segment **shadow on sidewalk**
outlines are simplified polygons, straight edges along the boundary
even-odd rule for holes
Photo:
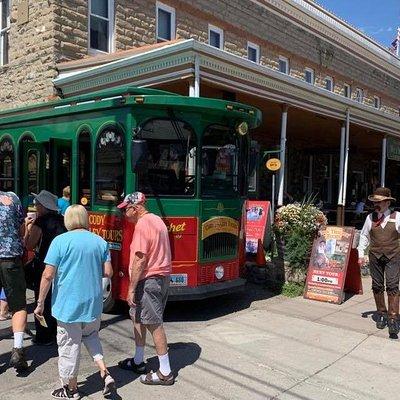
[[[50,346],[38,346],[33,344],[25,347],[26,360],[27,360],[29,367],[26,371],[22,371],[17,373],[17,377],[25,377],[30,375],[37,367],[42,365],[46,363],[49,359],[54,358],[58,356],[58,351],[56,345]],[[0,354],[0,373],[4,372],[6,369],[10,368],[8,365],[11,355],[11,351],[6,353]]]
[[[175,376],[179,376],[179,371],[184,368],[195,363],[201,355],[201,349],[198,344],[190,342],[169,343],[169,352],[171,367]],[[116,382],[116,390],[106,398],[120,400],[122,399],[117,390],[123,387],[138,379],[140,377],[133,372],[124,370],[115,365],[108,368],[109,372]],[[79,389],[81,393],[86,396],[90,396],[103,390],[103,383],[98,372],[96,372],[87,377],[85,381],[79,383]],[[158,370],[159,364],[157,356],[155,356],[147,359],[147,372]]]
[[[202,300],[175,302],[168,302],[164,316],[164,322],[204,321],[210,320],[249,308],[254,301],[267,299],[275,296],[276,294],[259,285],[248,283],[245,286],[244,291]]]

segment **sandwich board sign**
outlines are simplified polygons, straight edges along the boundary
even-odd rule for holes
[[[345,295],[345,291],[350,291],[357,294],[362,294],[361,274],[358,265],[358,257],[357,250],[352,248],[355,231],[354,227],[327,226],[314,241],[309,264],[304,294],[304,298],[340,304],[344,301]]]

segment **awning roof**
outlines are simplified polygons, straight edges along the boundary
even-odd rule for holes
[[[197,73],[201,81],[217,85],[227,90],[249,93],[255,96],[286,104],[327,116],[343,120],[349,108],[352,123],[385,133],[400,135],[400,118],[361,104],[337,94],[307,83],[298,79],[271,69],[220,49],[190,39],[162,43],[99,57],[95,57],[59,64],[60,75],[53,82],[65,98],[71,96],[127,83],[142,87],[155,86],[164,83],[185,79],[193,79]]]

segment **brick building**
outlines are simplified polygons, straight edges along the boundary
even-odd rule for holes
[[[193,96],[219,97],[248,103],[263,109],[264,123],[253,135],[264,151],[279,148],[284,167],[280,173],[278,202],[283,203],[286,192],[299,199],[308,193],[316,194],[329,210],[360,199],[382,182],[392,186],[396,194],[400,196],[400,187],[396,180],[400,167],[396,156],[386,157],[386,150],[395,155],[400,128],[400,59],[372,39],[310,0],[165,0],[161,2],[153,0],[0,0],[1,25],[0,48],[0,109],[53,99],[59,96],[66,97],[128,82],[140,86],[155,87]],[[269,196],[270,177],[262,167],[259,196]]]

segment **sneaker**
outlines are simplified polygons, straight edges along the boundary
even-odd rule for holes
[[[113,389],[114,391],[115,385],[115,381],[109,373],[108,372],[103,376],[105,377],[102,377],[104,385],[103,391],[103,395],[105,396],[110,394]]]
[[[400,332],[399,323],[396,318],[390,318],[387,323],[388,327],[389,335],[396,335]]]
[[[9,366],[14,368],[18,371],[23,371],[28,369],[28,365],[26,360],[25,357],[25,352],[23,348],[13,348],[12,350],[11,357],[9,362]]]
[[[134,360],[133,358],[129,358],[118,362],[118,366],[123,369],[132,371],[139,375],[147,373],[146,372],[146,364],[143,362],[139,364],[135,364]]]
[[[51,393],[52,397],[56,399],[70,399],[79,400],[82,398],[81,397],[77,389],[75,390],[70,390],[67,385],[65,385],[60,388],[55,390]]]
[[[384,329],[387,325],[387,318],[386,314],[380,313],[379,313],[377,318],[376,325],[377,329]]]

